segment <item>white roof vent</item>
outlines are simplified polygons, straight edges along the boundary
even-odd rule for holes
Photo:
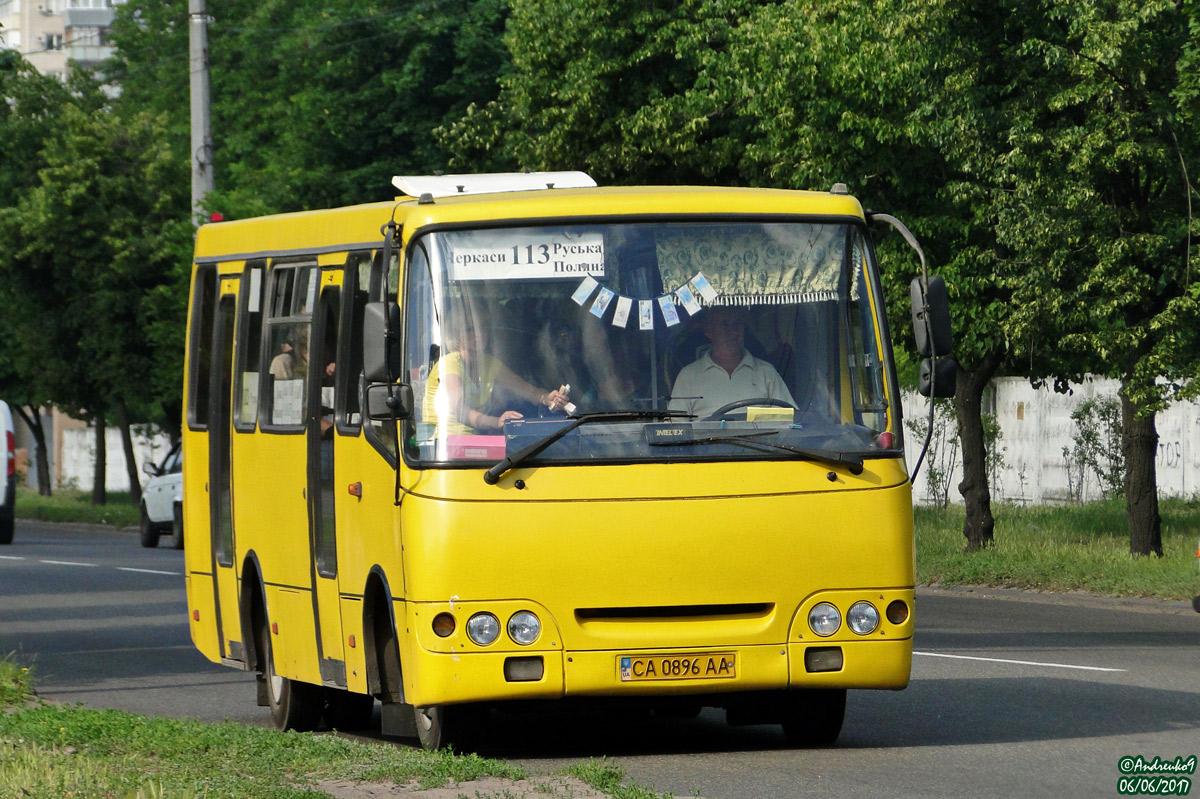
[[[577,171],[559,172],[500,173],[428,176],[393,176],[393,185],[406,196],[417,197],[428,194],[435,198],[455,196],[520,191],[597,187],[597,182],[585,173]]]

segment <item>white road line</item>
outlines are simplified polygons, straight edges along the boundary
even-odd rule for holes
[[[4,556],[0,555],[0,559],[7,560],[23,560],[26,559],[22,556]]]
[[[99,564],[88,563],[70,562],[51,560],[40,560],[39,562],[46,564],[53,565],[75,566],[90,567],[97,567]]]
[[[182,574],[178,572],[137,568],[127,567],[116,567],[117,570],[129,572],[173,576],[182,576]]]
[[[1124,673],[1129,670],[1123,669],[1076,665],[1018,660],[946,654],[941,653],[914,651],[912,654],[932,657],[1009,664],[1091,671]]]

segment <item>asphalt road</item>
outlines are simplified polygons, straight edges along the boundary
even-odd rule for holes
[[[1119,763],[1124,756],[1169,760],[1200,755],[1200,617],[1188,604],[1043,596],[1024,592],[922,590],[918,596],[913,682],[905,692],[851,692],[844,731],[835,749],[790,750],[776,727],[727,728],[720,710],[687,721],[621,713],[495,714],[487,753],[549,771],[587,757],[609,757],[640,783],[681,796],[728,797],[1089,797],[1118,795]],[[47,699],[145,713],[267,725],[267,711],[255,706],[253,676],[211,664],[190,648],[179,551],[141,549],[133,532],[18,522],[15,544],[0,549],[0,650],[34,666],[38,691]]]

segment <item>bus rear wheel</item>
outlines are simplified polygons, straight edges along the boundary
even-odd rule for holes
[[[275,670],[269,630],[264,626],[260,633],[260,650],[263,660],[262,674],[266,685],[268,704],[274,725],[280,730],[313,731],[320,723],[325,699],[320,687],[292,680],[278,675]]]
[[[818,689],[792,692],[788,694],[784,711],[783,730],[791,745],[806,748],[832,746],[838,738],[843,725],[847,693],[845,689]]]

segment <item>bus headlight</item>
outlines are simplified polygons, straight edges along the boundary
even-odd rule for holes
[[[540,634],[540,621],[536,615],[528,611],[520,611],[512,616],[508,623],[508,634],[517,644],[526,646],[535,642]]]
[[[824,601],[814,606],[808,614],[809,625],[813,632],[820,636],[828,636],[833,634],[840,628],[841,622],[840,612],[831,604]]]
[[[870,602],[861,601],[854,604],[847,613],[847,623],[854,632],[860,635],[865,635],[871,633],[878,627],[880,619],[879,612]]]
[[[467,634],[471,641],[481,646],[488,646],[496,640],[500,632],[500,625],[498,619],[490,613],[483,612],[473,615],[468,621],[466,626]]]

